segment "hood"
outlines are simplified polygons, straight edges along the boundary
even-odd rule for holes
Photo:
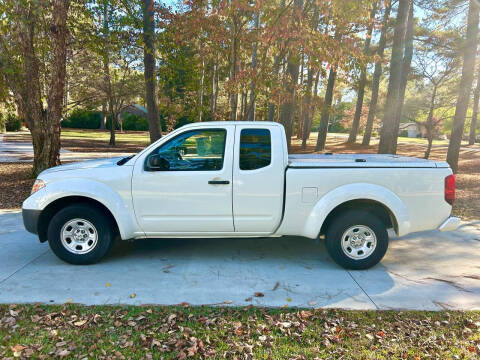
[[[117,162],[125,157],[113,157],[115,158],[110,158],[90,160],[86,161],[72,163],[53,167],[43,171],[39,176],[56,172],[63,171],[83,169],[99,168],[103,168],[117,166]]]

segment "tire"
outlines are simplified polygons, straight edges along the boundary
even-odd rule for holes
[[[329,254],[334,261],[341,266],[347,269],[359,270],[371,268],[380,262],[387,250],[388,246],[388,236],[386,224],[372,213],[366,210],[349,210],[342,213],[332,221],[326,232],[326,247]]]
[[[114,243],[116,233],[114,225],[109,217],[99,208],[86,204],[75,204],[64,208],[55,214],[52,218],[48,226],[48,241],[51,249],[59,258],[68,263],[78,265],[92,264],[101,260],[109,251]]]

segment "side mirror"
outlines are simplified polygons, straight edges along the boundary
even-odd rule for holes
[[[147,162],[148,170],[151,171],[165,171],[170,169],[170,164],[166,159],[162,157],[158,154],[153,154],[148,157]]]

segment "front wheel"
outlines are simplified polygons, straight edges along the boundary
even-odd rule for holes
[[[388,246],[388,235],[386,225],[376,216],[368,211],[354,210],[349,210],[338,216],[329,226],[326,233],[326,244],[327,250],[334,261],[338,264],[345,268],[358,270],[372,267],[381,261],[387,250]]]
[[[114,227],[109,217],[98,208],[84,204],[75,204],[64,208],[54,215],[49,224],[48,229],[48,242],[53,252],[61,259],[71,264],[83,265],[96,263],[104,257],[112,247],[115,237]]]

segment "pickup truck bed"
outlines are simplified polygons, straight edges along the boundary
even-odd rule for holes
[[[448,168],[447,162],[439,162],[422,159],[396,155],[384,154],[328,154],[296,154],[288,156],[288,167],[291,168]]]

